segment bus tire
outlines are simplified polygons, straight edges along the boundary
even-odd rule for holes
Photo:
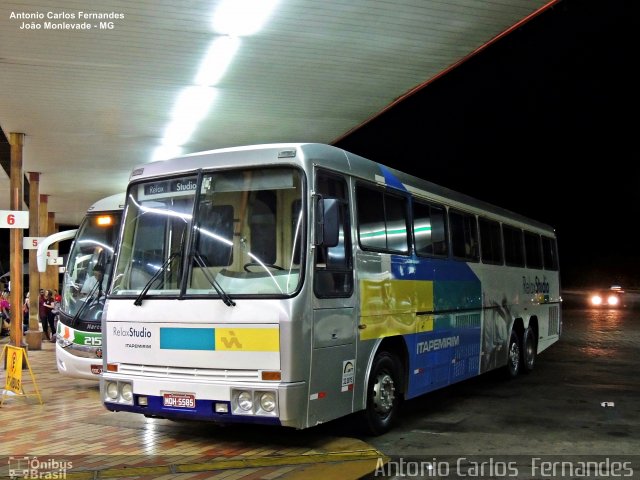
[[[529,373],[534,370],[537,354],[537,344],[535,336],[535,331],[530,327],[524,331],[522,345],[522,369],[523,373]]]
[[[506,374],[508,378],[515,378],[520,371],[521,365],[521,346],[519,337],[516,331],[512,329],[508,345],[507,357]]]
[[[402,396],[401,372],[402,368],[396,356],[385,351],[375,354],[368,383],[366,406],[363,416],[363,426],[366,433],[377,436],[387,432],[391,429],[398,415]]]

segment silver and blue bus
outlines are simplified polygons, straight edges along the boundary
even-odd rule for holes
[[[131,173],[112,281],[103,318],[104,358],[100,395],[107,410],[135,412],[152,417],[271,424],[303,429],[357,412],[368,432],[379,435],[391,428],[403,401],[501,367],[509,378],[533,370],[538,354],[560,339],[561,329],[558,256],[554,228],[325,144],[274,144],[216,150],[140,166]]]
[[[77,378],[93,379],[97,381],[102,370],[102,348],[101,317],[110,279],[114,247],[117,238],[124,205],[125,193],[120,193],[97,201],[88,210],[78,229],[55,234],[46,238],[38,252],[39,262],[49,243],[74,238],[67,260],[61,288],[61,295],[56,332],[56,365],[61,374]]]

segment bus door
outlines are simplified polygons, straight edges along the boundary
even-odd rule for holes
[[[313,310],[311,372],[309,386],[309,396],[308,425],[314,425],[353,412],[353,404],[356,354],[357,322],[354,290],[352,248],[347,182],[343,176],[316,169],[315,182],[314,216],[313,283]]]

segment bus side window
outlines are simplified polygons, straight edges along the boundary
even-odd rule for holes
[[[503,224],[503,234],[505,257],[505,262],[507,266],[524,267],[524,256],[523,235],[522,230]]]
[[[353,278],[352,251],[350,231],[349,211],[347,197],[347,187],[344,179],[336,175],[318,171],[316,177],[316,192],[326,198],[336,198],[341,201],[339,207],[339,221],[338,244],[332,247],[318,245],[315,249],[315,265],[314,288],[315,295],[320,298],[339,297],[350,297],[353,290]]]
[[[547,270],[558,270],[558,266],[557,247],[555,239],[543,236],[542,241],[543,258],[544,268]]]
[[[446,257],[447,253],[446,216],[444,208],[439,206],[414,201],[413,206],[413,224],[416,253],[421,256],[441,255]]]
[[[478,237],[477,224],[475,215],[465,213],[451,210],[449,212],[449,220],[451,231],[451,239],[453,256],[459,259],[471,261],[479,261]]]
[[[483,217],[479,217],[479,226],[481,245],[481,255],[483,263],[498,264],[502,264],[503,260],[502,237],[499,222],[487,219]]]
[[[524,234],[525,248],[525,252],[526,264],[528,268],[542,268],[542,256],[540,235],[525,231]]]
[[[365,250],[393,253],[407,254],[409,248],[407,222],[407,203],[404,197],[364,184],[359,184],[356,190],[356,198],[358,225],[358,236],[361,248]]]

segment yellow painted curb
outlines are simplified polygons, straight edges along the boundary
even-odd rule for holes
[[[354,462],[371,461],[374,468],[378,458],[382,458],[384,462],[388,460],[382,453],[374,449],[340,452],[317,453],[287,456],[268,456],[256,458],[246,458],[222,460],[213,460],[208,462],[181,464],[173,464],[144,467],[124,467],[100,469],[91,469],[75,472],[67,472],[65,479],[70,480],[87,480],[130,477],[139,476],[158,476],[162,475],[236,469],[244,469],[283,466],[305,465],[309,466],[321,464],[343,462]]]

